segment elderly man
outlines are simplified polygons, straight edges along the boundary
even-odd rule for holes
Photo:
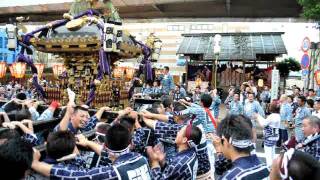
[[[301,143],[296,146],[296,148],[300,149],[305,152],[311,155],[317,159],[319,162],[320,158],[320,120],[318,117],[314,116],[310,116],[310,117],[305,118],[302,123],[302,130],[305,138],[304,139]]]

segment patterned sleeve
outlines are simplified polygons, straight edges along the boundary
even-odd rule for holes
[[[48,120],[53,119],[53,112],[51,110],[47,109],[40,115],[40,117],[36,119],[37,121],[42,120]]]
[[[179,115],[192,114],[196,115],[199,109],[200,107],[201,109],[201,106],[197,104],[193,103],[192,102],[191,106],[186,109],[181,111],[178,113]]]
[[[257,102],[256,101],[255,105],[257,112],[258,113],[263,117],[265,117],[265,114],[263,109],[259,103]]]
[[[134,150],[139,153],[144,152],[144,150],[146,146],[147,142],[147,138],[148,138],[146,133],[145,132],[143,128],[138,128],[133,136],[132,142],[134,146]]]
[[[37,120],[39,117],[40,116],[36,109],[34,107],[30,107],[29,110],[30,114],[31,112],[31,117],[33,121]]]
[[[27,134],[29,133],[25,134],[21,137],[26,141],[29,142],[32,146],[36,146],[40,145],[40,141],[39,140],[35,134]]]
[[[85,179],[118,179],[117,175],[115,171],[112,166],[108,166],[96,168],[86,169],[74,169],[74,168],[57,164],[52,167],[50,173],[50,179],[66,179],[70,180]]]
[[[88,122],[84,128],[81,129],[84,131],[89,131],[93,129],[94,129],[98,121],[97,117],[95,115],[91,117],[90,118]]]
[[[183,126],[184,125],[174,124],[169,124],[164,122],[158,121],[157,120],[155,127],[155,131],[154,131],[156,138],[169,139],[173,140],[175,139],[177,134],[179,131]]]

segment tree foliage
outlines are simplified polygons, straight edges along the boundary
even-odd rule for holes
[[[308,19],[320,20],[320,0],[297,0],[298,3],[302,6],[303,6],[303,16]]]
[[[298,61],[297,61],[293,58],[289,57],[291,58],[284,59],[283,61],[276,63],[276,68],[279,70],[280,76],[284,77],[288,77],[290,71],[297,71],[301,70],[301,67]]]

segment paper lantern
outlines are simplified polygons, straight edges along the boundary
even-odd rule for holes
[[[114,77],[117,78],[121,78],[122,77],[124,73],[124,69],[121,67],[117,67],[113,70],[114,72]]]
[[[52,67],[54,76],[57,77],[59,77],[65,70],[66,72],[66,70],[63,64],[54,64]]]
[[[135,71],[133,68],[127,68],[126,71],[126,78],[132,79]]]
[[[41,79],[44,69],[44,64],[40,63],[36,63],[34,64],[37,69],[39,79],[40,77]]]
[[[319,70],[315,72],[315,78],[317,85],[319,85],[320,87],[320,70]]]
[[[12,64],[12,67],[13,75],[11,71],[11,73],[13,77],[18,78],[23,78],[25,74],[26,70],[26,63],[20,62],[16,62]]]
[[[9,71],[10,69],[11,76],[15,78],[14,69],[13,71],[13,66],[11,66],[13,65],[9,66]]]
[[[0,62],[0,78],[2,78],[6,75],[7,65],[6,67],[6,62]]]

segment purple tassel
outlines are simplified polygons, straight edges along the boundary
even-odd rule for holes
[[[153,80],[152,68],[151,64],[152,63],[148,60],[145,65],[146,69],[146,81],[151,80]]]
[[[95,94],[96,86],[93,81],[90,85],[90,89],[89,96],[85,104],[89,106],[90,106],[94,99],[95,99]]]
[[[27,57],[23,54],[19,53],[18,56],[17,61],[20,62],[25,62],[29,67],[30,65],[33,75],[34,73],[33,78],[33,84],[35,87],[38,93],[40,94],[41,98],[46,98],[46,94],[42,87],[40,85],[38,81],[38,77],[37,73],[38,73],[36,68],[34,64],[32,59],[28,57]]]
[[[109,54],[106,54],[103,49],[104,48],[100,48],[99,53],[99,63],[100,69],[104,75],[108,75],[110,74],[109,59]]]
[[[39,84],[38,80],[38,76],[39,75],[35,74],[33,76],[33,84],[35,87],[37,91],[41,97],[42,99],[46,99],[46,97],[47,99],[46,94],[41,85]]]

